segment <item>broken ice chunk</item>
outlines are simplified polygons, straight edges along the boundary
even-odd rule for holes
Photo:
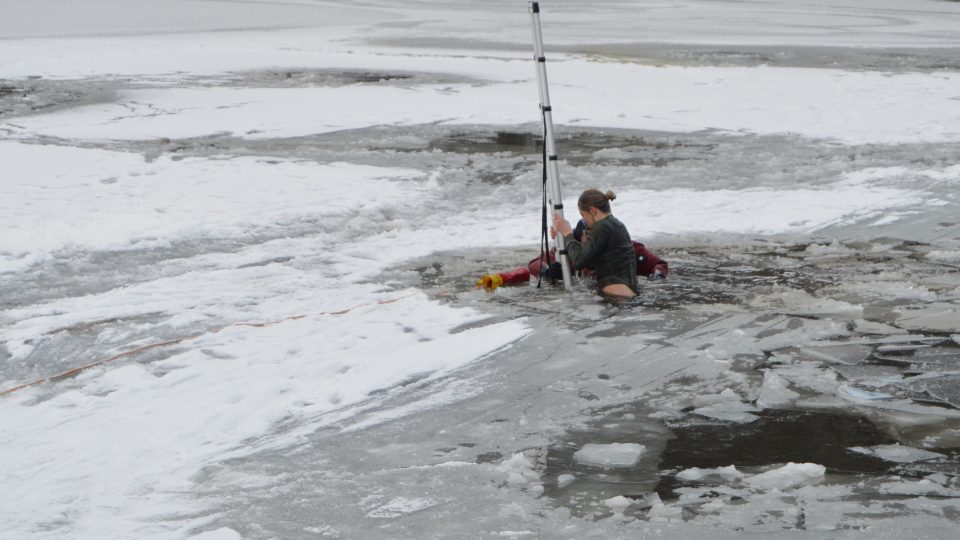
[[[917,496],[930,496],[956,498],[960,495],[960,491],[953,489],[947,488],[929,479],[923,479],[915,481],[905,480],[895,482],[882,483],[878,491],[883,494]]]
[[[563,488],[573,482],[577,478],[573,475],[569,474],[562,474],[557,477],[557,484],[559,488]]]
[[[713,405],[720,403],[732,401],[737,402],[741,400],[741,396],[732,389],[728,388],[717,394],[699,394],[692,397],[691,401],[694,407],[701,407]]]
[[[869,364],[864,365],[852,366],[841,365],[831,366],[835,371],[845,379],[853,381],[863,379],[879,379],[892,377],[895,378],[900,376],[902,372],[900,368],[891,365]]]
[[[923,371],[930,371],[934,370],[945,371],[954,371],[960,368],[960,350],[955,347],[932,347],[915,351],[911,360],[915,364],[921,365]]]
[[[709,477],[716,477],[728,482],[736,481],[743,478],[744,474],[736,469],[735,465],[730,465],[725,467],[706,469],[695,467],[683,470],[676,475],[677,479],[685,481],[700,481]]]
[[[705,417],[727,422],[742,423],[747,423],[752,422],[758,419],[755,413],[759,413],[760,409],[752,405],[738,401],[728,401],[695,409],[691,413]]]
[[[833,394],[839,384],[834,370],[823,367],[821,363],[805,361],[783,366],[777,367],[775,373],[790,384],[793,388],[809,390],[821,394]]]
[[[952,305],[943,303],[942,307],[931,307],[922,309],[896,310],[899,317],[896,322],[897,326],[909,330],[936,332],[954,332],[960,329],[960,315]]]
[[[387,503],[367,513],[367,517],[376,518],[392,518],[420,511],[436,505],[436,502],[427,498],[414,498],[396,497]]]
[[[650,506],[647,514],[651,521],[668,521],[672,518],[679,517],[682,513],[683,509],[678,506],[669,506],[664,504],[657,493],[653,493],[645,499]]]
[[[856,400],[876,400],[889,399],[893,397],[892,395],[885,393],[869,391],[853,387],[847,384],[842,384],[838,389],[838,394],[842,397],[847,397]]]
[[[803,463],[799,464],[791,462],[779,468],[764,472],[748,478],[744,481],[750,486],[759,489],[787,489],[801,484],[809,480],[821,477],[825,474],[826,469],[822,465],[810,463]]]
[[[897,463],[911,463],[947,457],[943,454],[896,444],[867,447],[853,447],[849,448],[850,451],[871,456],[877,457],[886,461]]]
[[[756,401],[757,405],[762,408],[775,408],[778,406],[787,405],[799,397],[799,394],[789,389],[786,381],[772,370],[767,370],[764,374],[764,378],[759,396]]]
[[[635,443],[590,444],[585,445],[573,455],[574,460],[582,464],[603,467],[630,467],[637,464],[641,456],[646,449],[643,445]]]
[[[615,512],[622,513],[624,509],[625,509],[632,504],[631,500],[621,495],[622,496],[617,496],[604,500],[604,504],[614,510]]]
[[[872,351],[872,347],[861,345],[833,345],[829,346],[809,346],[801,348],[801,352],[818,359],[832,363],[836,363],[848,365],[855,365],[864,362],[870,355]]]
[[[903,391],[907,397],[921,403],[930,403],[960,410],[960,374],[955,371],[946,371],[944,365],[928,364],[919,364],[917,370],[921,374],[893,383],[893,386]]]
[[[854,321],[854,330],[862,334],[888,335],[905,334],[904,330],[895,327],[884,323],[859,319],[861,320]]]
[[[504,461],[496,468],[506,474],[508,483],[515,485],[525,485],[529,483],[538,481],[540,477],[534,468],[533,462],[522,453],[516,453]]]
[[[933,346],[929,343],[899,343],[897,344],[886,344],[878,346],[876,350],[878,352],[884,353],[897,352],[906,352],[915,351],[919,349],[927,348]]]

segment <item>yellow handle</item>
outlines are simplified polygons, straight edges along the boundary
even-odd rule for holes
[[[477,288],[495,289],[503,285],[503,278],[498,274],[484,274],[476,283]]]

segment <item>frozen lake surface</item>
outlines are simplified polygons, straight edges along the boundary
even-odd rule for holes
[[[833,0],[798,2],[543,2],[543,21],[566,207],[587,187],[615,190],[614,211],[637,239],[670,262],[669,280],[646,283],[633,303],[610,305],[579,282],[573,291],[526,286],[480,291],[473,284],[484,273],[523,267],[539,250],[541,135],[526,2],[281,2],[13,0],[0,24],[0,380],[0,537],[23,538],[609,538],[663,537],[954,538],[960,517],[960,54],[960,2]]]

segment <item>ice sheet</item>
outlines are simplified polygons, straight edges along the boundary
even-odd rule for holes
[[[0,356],[9,386],[138,347],[181,338],[176,344],[0,398],[0,468],[9,485],[0,493],[1,535],[20,538],[237,538],[251,528],[271,536],[340,535],[321,520],[287,525],[289,515],[329,518],[389,537],[442,527],[462,536],[458,516],[492,520],[482,531],[503,536],[663,535],[680,538],[753,532],[799,527],[798,508],[763,494],[727,491],[710,505],[718,520],[684,524],[681,505],[652,496],[646,520],[627,520],[636,505],[620,496],[602,498],[624,521],[582,519],[540,503],[543,432],[587,419],[586,405],[637,399],[682,369],[730,391],[698,412],[754,417],[730,384],[749,393],[751,382],[730,368],[774,348],[840,335],[897,333],[871,319],[858,303],[819,297],[798,286],[774,284],[741,306],[662,313],[640,339],[629,322],[581,340],[578,328],[611,315],[594,305],[566,310],[586,316],[556,331],[575,353],[530,347],[545,374],[529,388],[557,376],[556,393],[578,390],[539,416],[526,410],[532,390],[504,406],[457,373],[533,334],[519,302],[499,294],[514,311],[495,322],[461,304],[485,297],[402,286],[394,268],[437,252],[537,245],[538,153],[445,160],[445,150],[384,144],[370,135],[390,126],[399,137],[432,144],[427,125],[523,133],[539,129],[525,2],[277,3],[15,0],[0,21],[0,229],[0,278],[19,287],[0,313]],[[551,87],[558,125],[567,130],[646,130],[644,151],[671,144],[656,129],[695,137],[698,145],[684,160],[602,168],[604,160],[635,160],[636,152],[597,146],[594,165],[563,164],[568,209],[588,183],[623,181],[615,211],[642,236],[714,243],[718,237],[832,234],[871,238],[879,234],[950,241],[956,225],[948,220],[960,171],[948,147],[960,140],[956,70],[924,64],[917,55],[950,58],[958,42],[960,3],[828,1],[802,6],[778,0],[761,4],[707,1],[651,6],[561,1],[544,8]],[[953,334],[958,326],[950,287],[904,288],[900,284],[847,291],[944,305],[904,309],[886,323]],[[936,425],[952,415],[847,384],[838,395],[900,426]],[[425,426],[401,421],[473,398],[472,409],[446,411],[476,418],[499,406],[503,416],[471,424],[470,438],[423,447],[444,437],[444,421]],[[829,513],[833,488],[813,493],[808,528],[884,530],[884,507],[867,519]],[[829,377],[783,369],[756,388],[764,406],[793,403],[791,385],[821,391],[834,383]],[[758,490],[786,490],[823,476],[823,466],[797,463],[744,479]],[[638,463],[652,444],[584,445],[588,463],[625,469]],[[710,169],[719,141],[771,140],[765,156],[748,151],[723,172]],[[296,72],[418,74],[364,82],[264,81]],[[375,443],[343,449],[300,446],[320,429]],[[810,244],[804,255],[825,260],[861,253],[827,236]],[[798,176],[786,158],[796,144],[828,156]],[[890,494],[955,496],[941,484],[893,482]],[[51,103],[31,105],[27,83],[67,90]],[[396,426],[415,427],[410,447],[379,447]],[[816,68],[780,67],[773,56],[813,54]],[[694,322],[699,332],[653,350],[651,343]],[[905,528],[940,527],[922,502]],[[614,372],[603,365],[614,343],[632,361]],[[930,250],[929,263],[956,263],[956,246]],[[316,148],[333,140],[356,146],[332,159]],[[494,182],[473,181],[472,173],[499,160]],[[919,50],[825,50],[820,46],[907,47]],[[514,373],[491,371],[490,387],[511,385]],[[447,456],[489,442],[498,446],[478,455]],[[666,42],[707,47],[674,49],[649,60]],[[568,490],[598,480],[559,476]],[[728,45],[771,44],[775,49],[738,52]],[[243,501],[241,525],[230,521],[232,501]],[[216,477],[230,467],[250,467],[248,476]],[[377,458],[393,455],[414,461],[380,467]],[[768,174],[755,177],[747,163],[768,161]],[[857,360],[825,346],[827,359]],[[272,478],[272,470],[296,466],[296,474]],[[282,508],[280,528],[263,515]],[[273,143],[295,149],[278,160]],[[771,327],[749,312],[768,310]],[[71,279],[46,281],[61,270]],[[683,414],[664,406],[661,417]]]
[[[920,449],[897,445],[883,445],[874,447],[852,447],[849,451],[875,456],[885,460],[900,463],[912,463],[946,457],[942,454]]]

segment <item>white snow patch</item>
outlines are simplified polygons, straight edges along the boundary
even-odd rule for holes
[[[194,238],[240,238],[272,229],[286,230],[286,225],[306,219],[340,221],[410,199],[419,190],[414,183],[394,181],[419,177],[421,171],[341,163],[322,164],[293,160],[240,157],[231,159],[193,158],[175,160],[165,156],[149,163],[140,155],[114,151],[28,144],[0,140],[0,160],[13,171],[21,171],[0,184],[0,226],[9,233],[0,236],[0,272],[20,271],[63,250],[124,250],[168,247],[176,240]],[[346,186],[350,186],[350,201],[341,196]],[[109,177],[111,184],[100,183]]]
[[[829,192],[811,189],[759,188],[740,190],[725,189],[713,190],[669,189],[625,191],[617,194],[617,215],[626,223],[645,223],[650,232],[681,234],[709,232],[725,232],[743,234],[809,233],[834,225],[852,223],[871,217],[878,211],[921,203],[924,199],[921,194],[898,188],[873,186],[840,182],[830,186]],[[575,207],[576,197],[572,196],[565,202]]]
[[[953,99],[960,75],[943,71],[937,77],[907,72],[891,78],[884,73],[773,67],[658,67],[629,63],[602,63],[581,57],[557,55],[550,69],[551,97],[569,106],[557,111],[555,123],[679,132],[719,129],[733,133],[797,133],[806,137],[832,138],[851,143],[884,143],[958,140],[960,135],[954,127],[960,118],[960,103]],[[249,138],[298,136],[381,125],[406,125],[431,122],[455,124],[520,124],[531,120],[528,95],[534,76],[527,59],[511,51],[496,53],[496,57],[465,56],[460,52],[419,56],[374,49],[339,50],[293,55],[311,65],[337,66],[348,61],[352,69],[383,69],[392,62],[391,70],[458,73],[488,80],[485,84],[346,85],[341,87],[257,88],[188,87],[179,75],[179,85],[166,88],[126,90],[118,103],[99,104],[17,119],[18,132],[75,139],[120,139],[183,138],[226,133]],[[643,99],[637,99],[636,88],[643,88]],[[48,57],[50,51],[32,51]],[[280,58],[292,56],[276,50]],[[884,115],[873,114],[882,107]]]
[[[89,536],[114,537],[96,525],[107,523],[121,537],[147,532],[134,509],[147,504],[159,514],[190,513],[191,505],[176,494],[191,490],[191,477],[206,464],[257,451],[259,438],[283,419],[298,419],[298,428],[263,441],[266,445],[286,446],[325,423],[357,413],[350,406],[364,403],[374,390],[395,390],[412,375],[425,374],[426,380],[441,377],[524,335],[528,330],[516,322],[499,323],[450,334],[448,329],[478,319],[478,313],[440,305],[419,292],[406,291],[394,302],[376,304],[375,299],[394,300],[367,290],[369,304],[333,316],[320,313],[261,327],[237,326],[198,337],[188,349],[150,366],[123,365],[76,379],[79,388],[34,404],[35,391],[29,389],[0,401],[0,461],[8,472],[11,485],[0,493],[1,504],[36,509],[31,513],[13,513],[6,523],[14,530],[30,526],[34,519],[51,520],[64,513],[73,513],[90,525]],[[318,307],[357,299],[357,287],[341,287],[337,293],[327,290],[301,291],[301,300]],[[57,449],[62,440],[81,441],[65,453]],[[73,497],[80,492],[88,503],[78,507]],[[274,306],[283,313],[292,308],[287,301]],[[161,377],[150,369],[171,369]],[[98,305],[96,298],[86,298],[89,307]],[[321,398],[337,393],[336,403]],[[57,469],[44,465],[59,462]],[[337,416],[325,416],[336,408]],[[269,310],[269,301],[259,306]]]

